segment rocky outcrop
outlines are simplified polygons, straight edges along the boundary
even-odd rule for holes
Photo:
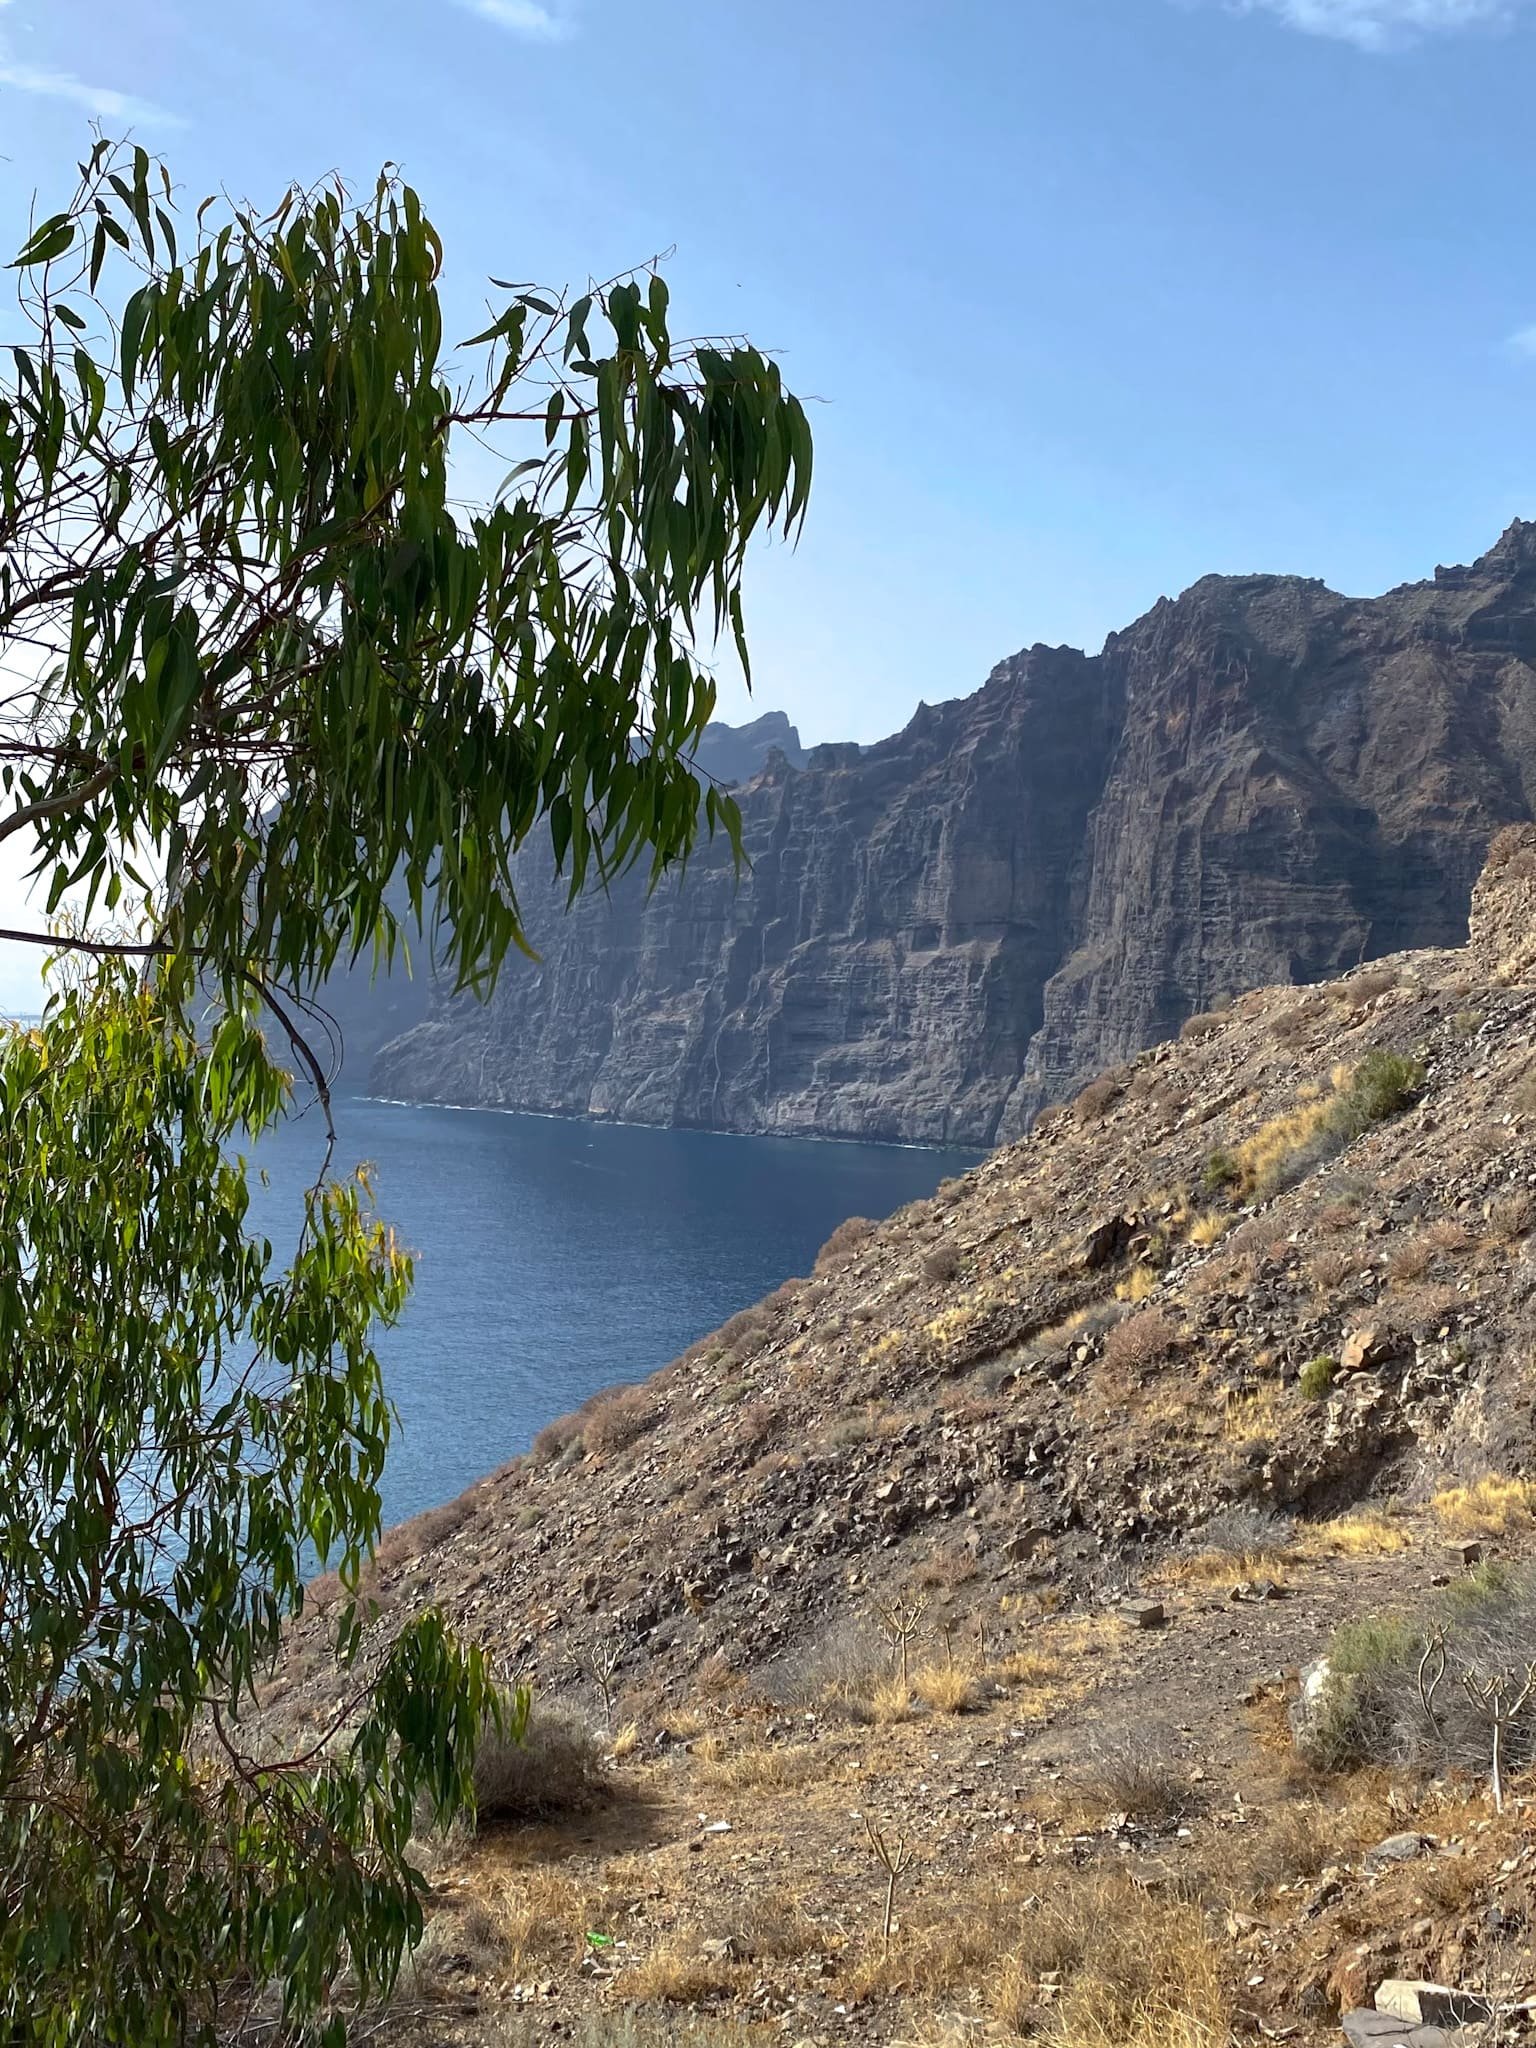
[[[1187,1018],[1252,985],[1317,981],[1397,949],[1462,943],[1474,877],[1498,828],[1531,816],[1536,785],[1536,526],[1518,523],[1478,562],[1365,601],[1295,577],[1208,578],[1109,640],[1099,656],[1039,646],[1000,665],[974,697],[920,710],[903,732],[873,747],[817,747],[798,766],[771,718],[740,796],[750,868],[738,881],[726,849],[712,845],[653,894],[635,877],[566,911],[564,891],[536,860],[526,862],[521,889],[539,965],[509,968],[491,1005],[449,1001],[378,1053],[373,1082],[385,1094],[727,1129],[980,1144],[1008,1138],[1098,1070],[1176,1032]]]

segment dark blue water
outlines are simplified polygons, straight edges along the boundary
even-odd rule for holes
[[[567,1120],[397,1105],[357,1097],[336,1103],[338,1170],[374,1164],[377,1207],[417,1257],[415,1292],[403,1320],[379,1345],[400,1421],[384,1483],[386,1521],[398,1521],[446,1499],[526,1447],[538,1428],[607,1384],[644,1376],[789,1277],[809,1272],[820,1244],[850,1214],[882,1218],[975,1162],[976,1154],[594,1125]],[[285,1257],[297,1231],[301,1191],[317,1172],[324,1136],[313,1111],[271,1133],[258,1154],[271,1186],[253,1189],[253,1222]]]

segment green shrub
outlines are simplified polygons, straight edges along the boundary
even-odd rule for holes
[[[1299,1387],[1304,1398],[1314,1402],[1324,1400],[1332,1388],[1337,1370],[1337,1360],[1330,1355],[1322,1355],[1312,1359],[1303,1367],[1299,1377]]]
[[[1421,1062],[1377,1047],[1366,1054],[1331,1107],[1328,1120],[1331,1128],[1347,1141],[1362,1134],[1366,1130],[1401,1113],[1413,1102],[1425,1081],[1425,1070]]]
[[[1241,1178],[1241,1170],[1235,1156],[1226,1148],[1216,1148],[1207,1157],[1203,1165],[1201,1176],[1202,1187],[1208,1193],[1214,1193],[1237,1183]]]

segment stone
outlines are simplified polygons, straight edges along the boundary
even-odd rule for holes
[[[738,769],[746,862],[739,875],[723,833],[652,891],[645,865],[566,907],[567,890],[538,834],[518,859],[514,881],[539,964],[504,972],[489,1003],[362,966],[322,991],[354,1064],[379,1094],[674,1125],[986,1146],[1022,1135],[1036,1114],[1232,989],[1324,981],[1372,952],[1462,944],[1471,903],[1473,944],[1503,968],[1536,957],[1517,877],[1471,892],[1486,844],[1536,787],[1536,722],[1506,715],[1509,676],[1536,659],[1536,541],[1521,524],[1476,563],[1448,578],[1357,601],[1295,576],[1207,577],[1108,640],[1100,654],[1037,646],[1001,662],[974,696],[919,708],[902,731],[871,746],[827,745],[802,753],[781,714],[769,732],[710,726],[699,753]]]
[[[1351,1373],[1369,1370],[1394,1354],[1393,1340],[1388,1334],[1375,1327],[1365,1327],[1352,1332],[1346,1339],[1340,1353],[1339,1365],[1342,1372]]]
[[[1481,1563],[1485,1555],[1483,1543],[1476,1539],[1466,1539],[1452,1543],[1448,1547],[1451,1553],[1465,1567],[1470,1569]]]
[[[1368,2009],[1357,2009],[1344,2014],[1341,2023],[1343,2032],[1355,2048],[1450,2048],[1451,2037],[1443,2029],[1432,2026],[1411,2026],[1391,2015]]]
[[[1402,1832],[1387,1838],[1372,1849],[1363,1859],[1365,1871],[1374,1873],[1392,1865],[1417,1859],[1431,1846],[1428,1837],[1414,1832]]]
[[[750,1960],[751,1954],[750,1945],[743,1937],[733,1934],[721,1938],[707,1939],[701,1944],[701,1953],[708,1959],[729,1962],[740,1962]]]
[[[1374,2002],[1377,2010],[1409,2024],[1451,2028],[1486,2022],[1492,2018],[1494,2009],[1490,2001],[1477,1995],[1421,1980],[1388,1979],[1377,1988]]]
[[[1166,1612],[1162,1603],[1151,1599],[1131,1599],[1122,1603],[1120,1613],[1135,1628],[1145,1630],[1161,1628],[1166,1622]]]

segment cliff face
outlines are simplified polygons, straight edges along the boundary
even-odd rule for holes
[[[1299,578],[1208,578],[1111,639],[1098,657],[1038,647],[1001,665],[974,697],[919,711],[904,732],[871,748],[818,747],[797,768],[783,748],[740,793],[751,871],[739,881],[718,847],[650,897],[635,878],[567,913],[552,875],[530,860],[522,888],[539,967],[509,967],[493,1003],[449,1002],[379,1051],[373,1085],[385,1094],[741,1130],[977,1143],[1015,1136],[1039,1108],[1228,995],[1262,983],[1321,980],[1366,957],[1464,939],[1471,886],[1492,833],[1536,802],[1536,526],[1518,524],[1479,562],[1372,600],[1351,600]]]

